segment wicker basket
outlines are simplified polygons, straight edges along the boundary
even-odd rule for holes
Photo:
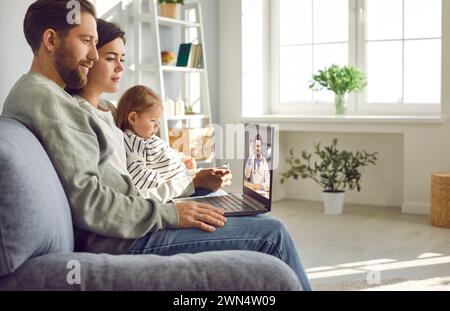
[[[431,225],[435,226],[440,227],[450,228],[450,171],[445,173],[433,173],[431,181],[431,210],[430,221]]]

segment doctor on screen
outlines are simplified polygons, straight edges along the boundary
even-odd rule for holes
[[[255,139],[254,143],[250,142],[249,147],[249,157],[247,161],[245,167],[244,172],[245,178],[251,183],[247,183],[249,187],[256,191],[262,191],[266,192],[270,190],[270,174],[269,167],[268,163],[262,153],[262,140],[260,135],[258,134]]]

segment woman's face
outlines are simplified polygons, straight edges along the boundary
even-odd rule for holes
[[[122,64],[124,60],[125,52],[124,42],[121,38],[117,38],[98,49],[99,59],[90,71],[88,77],[88,84],[96,89],[100,92],[111,93],[116,93],[119,89],[120,80],[124,68]]]

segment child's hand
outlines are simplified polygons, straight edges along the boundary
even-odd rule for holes
[[[197,168],[197,164],[195,159],[191,157],[185,157],[187,158],[183,158],[182,160],[185,165],[187,169],[195,169]]]

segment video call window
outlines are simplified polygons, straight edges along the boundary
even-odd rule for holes
[[[269,199],[270,195],[272,168],[273,146],[273,128],[260,125],[255,125],[251,124],[246,126],[246,148],[245,152],[244,171],[244,187],[253,191]]]

